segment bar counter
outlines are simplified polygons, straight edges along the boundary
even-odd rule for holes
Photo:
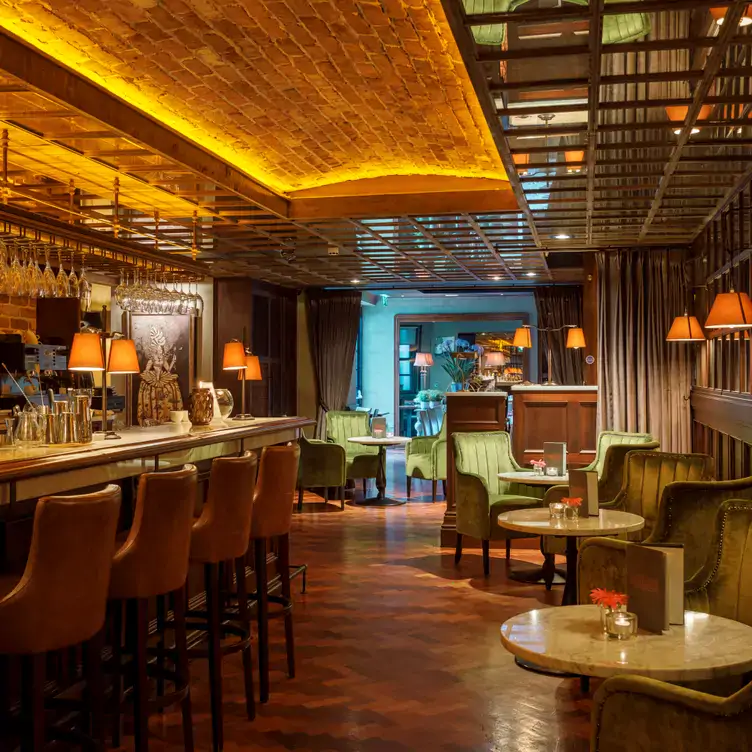
[[[0,454],[0,506],[53,493],[61,493],[136,476],[148,471],[197,462],[298,439],[304,427],[314,425],[310,419],[301,417],[259,418],[249,421],[229,421],[220,426],[193,426],[189,434],[178,434],[169,425],[146,428],[131,428],[120,431],[121,439],[113,440],[95,439],[92,443],[81,445],[1,449]]]

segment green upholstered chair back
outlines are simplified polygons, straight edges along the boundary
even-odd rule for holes
[[[685,594],[685,608],[708,613],[752,625],[752,500],[731,499],[723,502],[717,515],[714,542],[715,555],[710,557],[701,571],[687,586]]]
[[[646,521],[645,527],[639,536],[641,540],[646,539],[651,533],[655,525],[660,501],[666,485],[675,481],[692,481],[707,480],[711,478],[711,457],[701,454],[681,454],[637,451],[627,455],[623,487],[614,502],[615,506],[644,517]]]
[[[347,440],[352,437],[371,435],[369,413],[356,411],[331,411],[327,413],[327,438],[344,447],[347,452],[351,454],[355,452],[359,454],[378,453],[377,447],[369,447],[351,443]]]
[[[510,484],[499,480],[497,474],[503,472],[517,471],[521,469],[512,457],[510,437],[507,432],[479,432],[467,433],[455,432],[453,436],[455,453],[456,469],[460,472],[476,475],[482,478],[487,489],[490,494],[505,494]]]
[[[637,444],[650,443],[654,441],[652,435],[640,433],[632,433],[616,431],[603,431],[599,434],[595,459],[588,468],[591,470],[596,470],[600,479],[603,472],[607,449],[612,445],[621,444]]]
[[[689,580],[703,567],[711,552],[713,541],[709,531],[713,530],[720,507],[727,499],[752,499],[752,476],[747,478],[719,481],[688,481],[671,483],[665,488],[656,524],[650,537],[646,542],[659,544],[663,543],[684,545],[685,553],[685,579]]]

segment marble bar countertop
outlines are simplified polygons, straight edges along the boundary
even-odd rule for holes
[[[274,442],[275,436],[285,441],[291,435],[298,437],[303,428],[314,425],[314,421],[304,417],[272,417],[241,421],[226,421],[220,424],[205,426],[193,426],[187,434],[179,432],[169,424],[147,428],[135,427],[119,431],[120,439],[104,440],[101,434],[95,434],[95,440],[87,444],[38,446],[27,448],[18,446],[0,449],[0,482],[5,482],[125,461],[146,457],[153,457],[172,452],[179,452],[213,444],[236,441],[246,441],[252,448]]]
[[[546,385],[515,385],[511,387],[512,392],[597,392],[598,388],[597,385],[554,385],[550,386]]]
[[[466,397],[485,397],[492,398],[508,397],[508,392],[504,391],[461,391],[457,392],[449,392],[445,393],[445,398]]]

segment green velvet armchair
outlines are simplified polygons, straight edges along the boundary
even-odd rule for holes
[[[541,506],[543,489],[499,480],[498,473],[523,470],[512,456],[510,438],[507,432],[453,433],[456,479],[455,494],[457,542],[454,563],[459,563],[462,553],[462,537],[466,535],[482,541],[484,575],[488,577],[490,568],[490,540],[507,540],[507,559],[510,552],[510,539],[517,537],[535,537],[504,529],[498,525],[497,518],[502,512]]]
[[[354,411],[329,411],[327,415],[327,436],[330,441],[339,445],[345,450],[346,458],[346,476],[347,480],[362,479],[365,496],[367,479],[376,477],[378,473],[379,455],[378,447],[360,445],[349,442],[348,438],[371,435],[369,413]]]
[[[634,676],[620,676],[607,679],[595,693],[592,713],[591,752],[738,752],[749,749],[752,736],[752,683],[729,697],[720,697],[647,678]]]
[[[318,440],[310,440],[303,436],[299,439],[300,453],[298,487],[298,511],[303,509],[303,497],[305,489],[322,488],[324,496],[324,501],[328,504],[330,487],[338,488],[341,508],[345,507],[346,454],[344,448],[337,444]]]
[[[412,438],[405,448],[406,480],[407,499],[411,497],[411,482],[413,478],[432,481],[432,502],[436,501],[437,483],[441,479],[446,494],[447,462],[447,438],[446,421],[444,420],[437,435]]]
[[[752,683],[729,697],[720,697],[641,677],[624,676],[608,679],[595,694],[592,715],[591,752],[735,752],[749,748],[752,737]],[[727,499],[718,507],[712,538],[713,554],[690,582],[685,583],[685,605],[687,609],[721,616],[752,625],[752,584],[748,575],[752,562],[752,500]],[[624,546],[635,545],[620,541],[609,541]]]

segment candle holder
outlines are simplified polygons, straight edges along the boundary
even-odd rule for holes
[[[545,472],[547,476],[556,477],[559,475],[559,471],[557,467],[553,466],[550,466],[546,468]]]
[[[565,505],[560,502],[553,502],[549,504],[550,518],[556,520],[563,519],[565,510]]]
[[[611,639],[626,640],[632,639],[636,635],[638,623],[637,615],[631,612],[623,611],[612,611],[605,614],[606,635]]]

